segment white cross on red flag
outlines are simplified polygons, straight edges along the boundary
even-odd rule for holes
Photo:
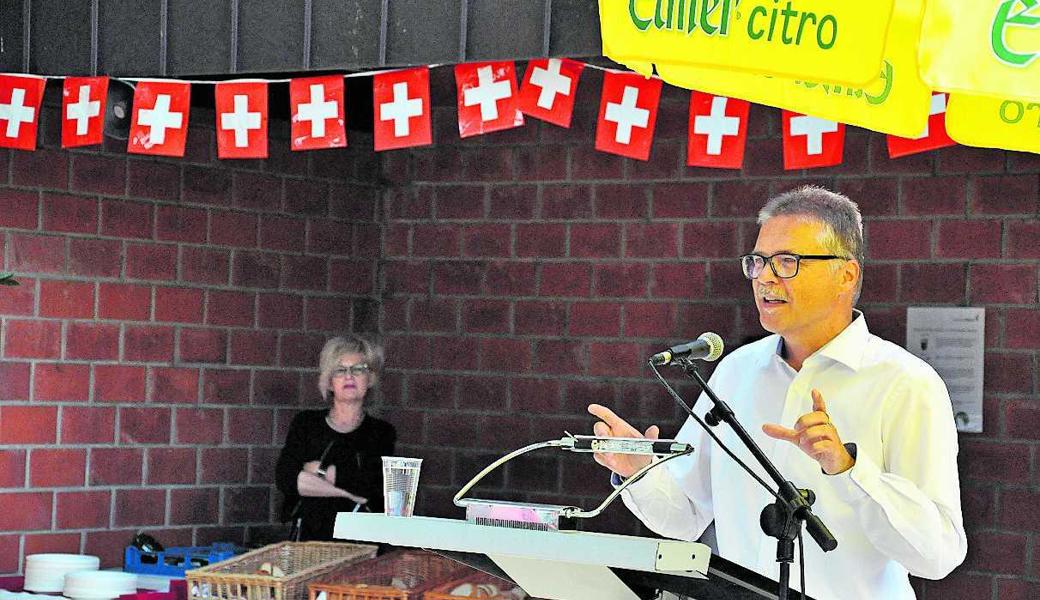
[[[570,127],[575,100],[575,94],[584,63],[568,59],[532,59],[528,64],[518,98],[519,109],[526,115],[567,128]]]
[[[822,167],[838,165],[842,162],[845,132],[845,124],[784,110],[782,116],[783,158],[785,170]]]
[[[0,75],[0,147],[34,151],[36,147],[40,108],[46,81],[43,77],[27,76]]]
[[[261,81],[234,81],[215,84],[216,133],[218,157],[222,159],[249,159],[266,158],[268,154],[268,83]]]
[[[294,79],[290,81],[291,149],[295,151],[347,147],[347,141],[345,119],[345,88],[343,76],[322,76],[318,77]]]
[[[460,137],[464,138],[517,127],[523,125],[524,118],[518,107],[517,96],[517,87],[514,63],[504,61],[460,64],[455,66],[455,73],[458,103],[458,120]]]
[[[63,89],[62,122],[62,148],[68,148],[101,144],[103,140],[103,129],[108,83],[108,77],[68,77],[64,80]]]
[[[374,76],[373,86],[374,124],[374,147],[377,151],[429,145],[432,143],[432,126],[428,67],[385,72]]]
[[[955,141],[950,138],[946,131],[945,120],[947,97],[946,93],[932,93],[929,116],[924,129],[917,138],[907,138],[891,135],[887,136],[888,153],[890,158],[895,158],[955,145]]]
[[[139,81],[134,92],[133,111],[127,153],[181,157],[184,155],[187,135],[190,105],[190,84],[186,82],[166,81]]]
[[[595,146],[596,150],[648,161],[663,81],[653,78],[648,79],[639,74],[607,71],[604,77],[597,127]]]
[[[687,165],[718,168],[741,169],[745,150],[750,103],[744,100],[724,97],[696,91],[691,91],[689,111]]]

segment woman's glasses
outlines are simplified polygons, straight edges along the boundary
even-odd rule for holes
[[[349,376],[358,377],[368,374],[371,370],[369,366],[364,363],[359,363],[361,364],[352,365],[348,367],[342,367],[335,369],[332,373],[332,377],[345,377]]]

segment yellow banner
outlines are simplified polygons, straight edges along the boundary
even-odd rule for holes
[[[924,0],[904,0],[896,5],[886,45],[886,52],[880,73],[865,87],[849,87],[841,84],[803,81],[738,72],[670,64],[657,64],[658,75],[672,85],[750,101],[862,127],[879,132],[912,138],[917,137],[925,127],[929,115],[931,92],[919,78],[916,49],[919,36]]]
[[[868,2],[839,2],[835,0],[599,0],[603,54],[622,64],[646,62],[697,65],[814,80],[828,79],[847,85],[864,85],[877,77],[895,0],[872,0]]]
[[[922,77],[927,84],[938,90],[968,94],[1040,101],[1040,38],[1040,0],[928,0],[924,16],[920,54]]]
[[[949,98],[946,116],[946,129],[951,138],[963,145],[1040,153],[1040,102],[1034,102],[952,93]]]

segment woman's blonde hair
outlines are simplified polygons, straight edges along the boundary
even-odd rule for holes
[[[339,361],[343,355],[355,353],[362,354],[371,371],[369,385],[369,390],[377,384],[385,359],[385,353],[382,343],[359,334],[352,333],[341,336],[334,337],[328,340],[321,351],[319,359],[319,372],[318,386],[323,398],[327,398],[330,392],[330,386],[333,372],[339,367]]]

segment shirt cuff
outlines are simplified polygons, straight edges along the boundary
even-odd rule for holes
[[[861,456],[851,451],[855,459],[853,467],[842,473],[832,476],[835,483],[834,488],[840,498],[848,503],[854,503],[868,496],[870,485],[881,477],[881,471],[877,464],[865,455]]]

